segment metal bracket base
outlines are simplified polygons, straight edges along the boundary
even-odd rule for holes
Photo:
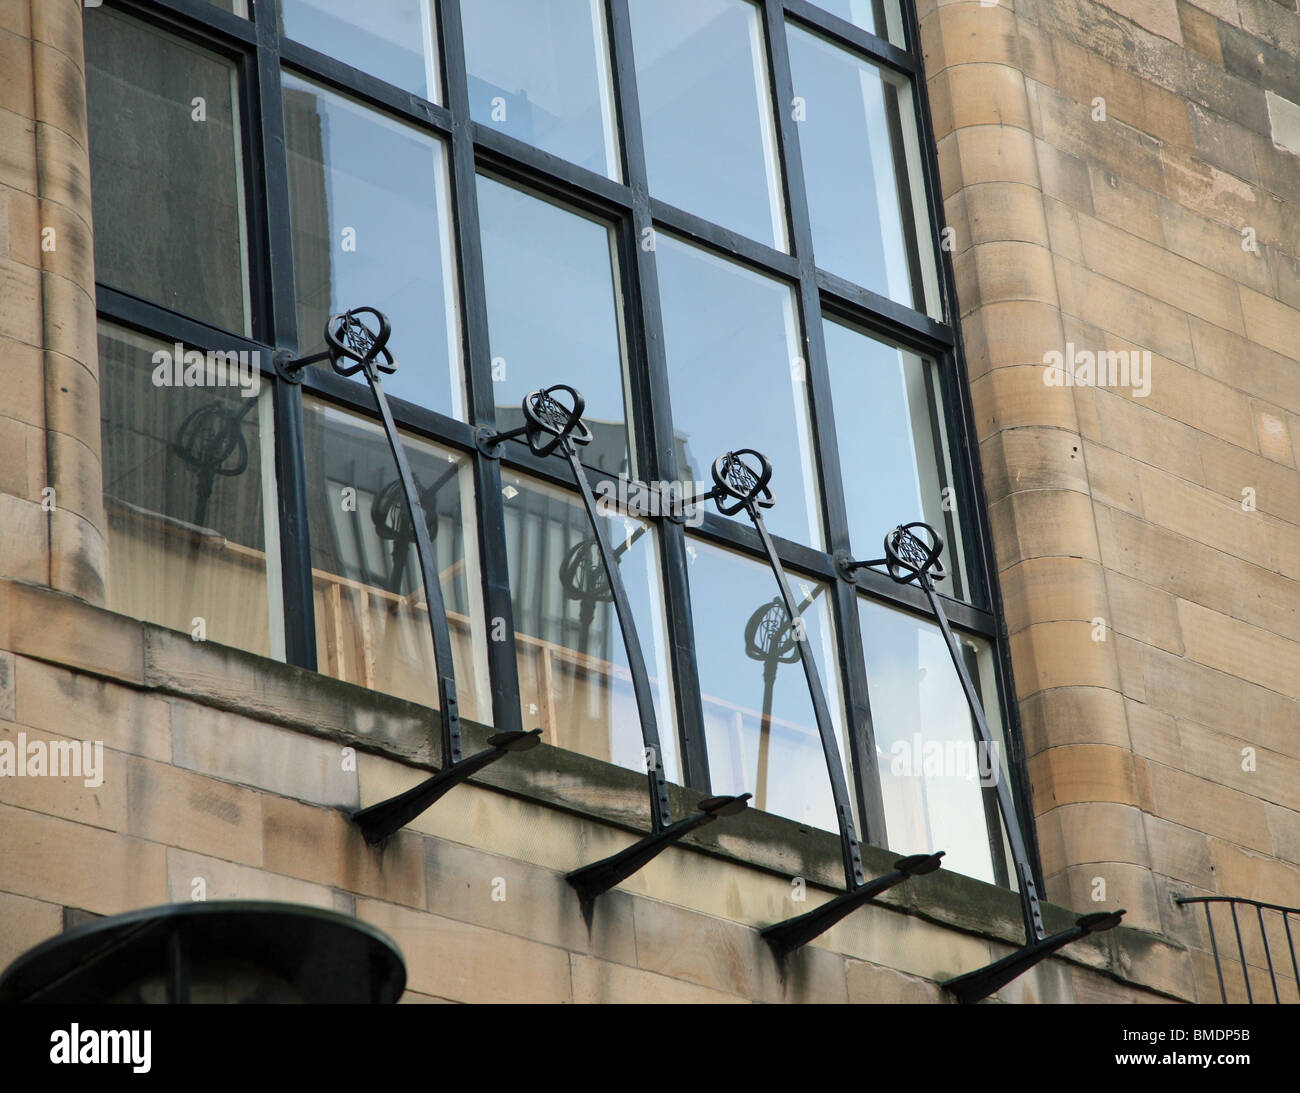
[[[422,813],[449,791],[506,754],[528,750],[540,742],[541,728],[528,731],[513,731],[496,734],[488,739],[489,747],[444,769],[406,792],[358,811],[351,817],[361,828],[367,845],[375,845],[394,833]]]
[[[778,960],[782,960],[790,953],[819,936],[853,911],[885,891],[912,877],[929,873],[939,869],[944,851],[931,854],[910,855],[895,862],[895,870],[863,885],[845,892],[807,913],[763,928],[759,933],[770,945]]]
[[[711,797],[699,802],[699,812],[648,835],[616,854],[568,873],[565,878],[578,894],[586,914],[596,898],[632,875],[660,853],[692,831],[723,817],[737,814],[745,809],[752,794],[746,793],[740,796]]]
[[[1114,912],[1099,912],[1083,916],[1077,920],[1075,925],[1039,941],[1032,943],[985,967],[944,982],[942,986],[956,995],[961,1004],[971,1004],[987,997],[1069,943],[1089,934],[1108,930],[1119,924],[1126,911],[1122,909]]]

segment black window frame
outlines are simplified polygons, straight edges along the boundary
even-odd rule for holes
[[[474,429],[494,426],[497,397],[492,378],[476,191],[480,170],[606,220],[615,227],[623,294],[636,462],[641,481],[677,480],[655,254],[643,245],[645,229],[664,231],[792,287],[807,367],[809,406],[826,550],[776,537],[778,552],[789,569],[829,585],[839,654],[837,665],[850,733],[853,789],[866,843],[887,846],[858,608],[860,595],[929,620],[928,605],[920,590],[862,570],[857,587],[840,579],[834,560],[850,548],[822,324],[822,313],[935,361],[957,511],[962,520],[969,602],[945,596],[944,606],[954,627],[986,639],[993,651],[1012,789],[1040,891],[1042,878],[1023,744],[961,337],[951,256],[942,243],[945,221],[915,4],[898,0],[907,47],[901,47],[802,0],[753,0],[762,24],[789,254],[744,237],[649,196],[627,0],[600,0],[606,17],[622,183],[572,164],[471,120],[459,0],[435,0],[442,104],[429,102],[302,44],[279,38],[273,0],[250,0],[251,18],[234,15],[204,0],[104,0],[104,4],[236,61],[240,94],[252,337],[219,329],[96,281],[99,318],[200,350],[257,350],[272,394],[287,662],[317,671],[303,440],[303,398],[320,399],[363,415],[374,416],[367,386],[311,368],[300,386],[279,381],[270,363],[276,351],[314,352],[321,333],[297,331],[281,82],[282,67],[445,141],[467,422],[394,398],[394,416],[404,430],[465,454],[473,463],[483,612],[490,624],[502,619],[508,639],[486,643],[494,719],[498,730],[521,729],[520,714],[500,464],[571,491],[574,485],[556,462],[534,458],[522,445],[508,445],[500,462],[478,451]],[[804,182],[785,28],[788,21],[902,77],[910,87],[917,125],[924,207],[916,211],[918,245],[934,248],[942,321],[816,267]],[[702,791],[711,789],[687,576],[687,528],[671,519],[649,517],[658,533],[681,761],[685,784]],[[751,526],[710,512],[688,533],[761,559],[761,545]],[[1008,862],[999,854],[995,866],[999,884],[1009,884]],[[614,479],[592,467],[593,485]]]

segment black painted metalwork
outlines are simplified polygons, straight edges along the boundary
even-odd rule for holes
[[[1100,912],[1080,917],[1074,927],[1046,937],[1039,895],[1019,818],[982,705],[934,584],[947,576],[941,559],[944,543],[936,529],[920,521],[898,526],[884,537],[884,557],[867,561],[841,560],[841,573],[851,581],[861,568],[882,569],[895,583],[918,585],[925,594],[942,633],[966,697],[979,740],[994,773],[997,798],[1019,883],[1027,945],[986,967],[949,980],[944,985],[966,1004],[984,998],[1067,944],[1090,933],[1111,929],[1120,922],[1125,911]]]
[[[1264,912],[1275,912],[1282,927],[1292,972],[1291,986],[1300,992],[1300,966],[1291,925],[1291,916],[1297,916],[1300,922],[1300,909],[1237,897],[1205,896],[1201,897],[1177,897],[1174,902],[1183,907],[1199,904],[1203,906],[1222,1002],[1228,1004],[1229,1000],[1225,982],[1222,961],[1210,908],[1210,904],[1222,904],[1228,907],[1236,941],[1238,957],[1248,1004],[1255,1004],[1256,1000],[1250,978],[1248,961],[1237,911],[1238,907],[1253,908],[1255,915],[1275,1004],[1283,1004]],[[1295,1001],[1300,1002],[1299,992]]]
[[[822,745],[838,822],[847,891],[806,914],[767,927],[761,932],[780,960],[882,892],[912,877],[939,869],[942,852],[899,859],[894,872],[867,883],[862,870],[861,854],[852,814],[848,786],[828,705],[797,600],[761,514],[776,503],[770,484],[774,470],[769,460],[755,449],[738,449],[721,455],[712,466],[713,490],[683,503],[695,503],[709,497],[724,516],[746,512],[757,531],[781,594],[774,604],[784,609],[790,640],[802,664]],[[761,619],[751,618],[746,636],[748,645],[752,637],[756,651],[763,649],[756,640],[767,619],[767,607]],[[773,671],[782,646],[779,640],[766,642]]]
[[[603,178],[472,121],[459,0],[436,0],[442,89],[436,103],[282,36],[274,4],[258,2],[245,20],[206,0],[105,0],[106,4],[237,61],[244,149],[252,334],[216,329],[98,282],[96,299],[101,317],[168,341],[179,340],[202,349],[297,350],[291,211],[280,75],[283,66],[445,141],[451,166],[450,231],[454,234],[468,421],[393,399],[393,410],[403,429],[469,453],[475,484],[484,609],[494,628],[514,633],[501,489],[503,465],[568,486],[520,446],[498,461],[475,454],[472,430],[495,422],[476,187],[480,167],[614,222],[619,243],[628,353],[627,380],[639,475],[643,480],[678,481],[654,245],[657,232],[673,232],[724,258],[788,282],[796,289],[807,367],[812,442],[820,474],[826,549],[773,538],[783,563],[824,580],[835,578],[834,556],[849,544],[820,324],[822,311],[936,360],[941,375],[958,508],[963,514],[975,600],[946,603],[952,623],[995,642],[998,685],[1006,715],[1013,790],[1024,811],[1028,793],[1005,630],[991,551],[969,393],[964,378],[951,259],[938,244],[943,212],[914,4],[900,5],[908,43],[902,49],[803,0],[759,0],[791,248],[787,255],[652,198],[642,135],[630,18],[625,0],[604,0],[622,169],[616,179]],[[795,22],[906,77],[917,105],[921,166],[931,238],[939,263],[942,317],[924,314],[816,267],[791,96],[786,28]],[[320,370],[303,385],[277,381],[273,388],[286,660],[301,667],[316,668],[313,580],[309,548],[302,392],[371,414],[365,386]],[[915,612],[927,608],[919,589],[864,570],[855,585],[836,581],[833,596],[839,663],[849,717],[849,745],[863,838],[881,846],[886,838],[856,600],[860,595]],[[659,521],[663,583],[685,783],[703,792],[711,789],[688,581],[686,529],[671,519]],[[486,643],[495,726],[521,728],[515,646],[507,640]],[[764,545],[747,524],[710,514],[689,534],[759,557]],[[1026,833],[1029,854],[1037,855],[1032,827]]]
[[[1060,949],[1081,937],[1111,929],[1118,925],[1126,911],[1122,910],[1092,913],[1079,918],[1073,926],[1038,940],[981,969],[945,981],[942,986],[955,994],[962,1004],[971,1004],[987,997]]]
[[[673,823],[662,759],[662,746],[643,652],[618,563],[618,556],[611,547],[598,504],[579,456],[579,448],[591,443],[592,435],[582,419],[586,401],[576,389],[563,383],[530,392],[523,400],[524,425],[505,432],[480,431],[479,450],[492,457],[506,440],[523,440],[535,455],[546,456],[558,451],[566,458],[592,527],[593,539],[578,543],[584,553],[567,555],[561,575],[567,589],[581,585],[585,604],[600,596],[612,601],[623,639],[636,701],[646,760],[651,811],[652,833],[620,853],[569,873],[565,879],[577,890],[587,915],[595,898],[629,876],[669,846],[694,829],[745,809],[750,794],[734,797],[710,797],[700,803],[697,815]],[[588,562],[589,543],[594,543],[604,575],[603,583],[595,584],[589,566],[579,583],[577,570]]]
[[[281,902],[215,900],[177,902],[97,919],[49,939],[21,954],[0,975],[0,1004],[187,1004],[192,1002],[341,1004],[395,1004],[405,989],[406,971],[402,955],[391,939],[370,924],[336,911]]]
[[[912,877],[928,874],[940,868],[944,852],[909,855],[895,862],[893,871],[841,894],[803,915],[764,928],[759,932],[772,948],[779,961],[783,959],[791,952],[819,936],[850,913],[889,889]]]
[[[1019,884],[1027,942],[1040,943],[1045,937],[1038,887],[1028,857],[1022,828],[1010,789],[1003,775],[998,746],[994,740],[981,702],[934,583],[947,577],[941,558],[944,543],[938,532],[927,524],[918,521],[895,528],[884,537],[884,557],[867,561],[841,560],[841,570],[846,579],[852,580],[859,569],[883,570],[897,584],[916,584],[924,592],[943,635],[969,707],[978,737],[977,743],[984,751],[995,774],[995,789]]]
[[[441,771],[407,792],[359,811],[352,818],[360,825],[367,843],[378,843],[408,823],[456,785],[508,753],[527,750],[538,743],[541,729],[497,733],[488,739],[489,747],[466,759],[462,758],[460,722],[450,632],[425,510],[380,381],[380,373],[393,373],[397,366],[386,346],[392,331],[386,315],[374,308],[361,307],[331,317],[325,325],[326,350],[294,361],[277,354],[277,370],[289,374],[326,359],[338,375],[349,376],[362,371],[371,389],[397,469],[406,502],[409,528],[413,537],[424,587],[435,660],[441,731]],[[373,329],[365,320],[368,315],[376,324]]]
[[[808,687],[830,781],[839,830],[846,887],[853,891],[864,884],[860,847],[855,828],[847,782],[829,706],[799,609],[782,563],[762,518],[762,511],[775,505],[775,496],[770,485],[774,468],[763,454],[753,449],[739,449],[722,454],[714,463],[712,470],[713,488],[705,494],[688,500],[683,504],[693,504],[710,498],[721,513],[730,516],[745,511],[758,534],[779,589],[781,599],[790,618],[791,636],[798,650]]]

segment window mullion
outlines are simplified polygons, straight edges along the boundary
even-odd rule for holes
[[[262,203],[253,205],[260,222],[252,237],[265,239],[264,254],[254,247],[249,259],[263,270],[266,286],[261,303],[267,310],[265,340],[280,350],[297,353],[300,336],[305,336],[310,348],[311,333],[297,331],[289,188],[281,87],[278,29],[273,6],[259,3],[254,8],[256,39],[255,68],[249,114],[254,121],[256,140],[254,163],[262,177],[251,196],[262,195]],[[277,381],[274,388],[274,421],[285,626],[285,651],[287,662],[313,671],[317,668],[314,591],[307,512],[307,476],[301,387]]]
[[[479,220],[475,153],[459,0],[438,0],[438,22],[444,82],[443,97],[451,110],[452,128],[450,143],[452,210],[460,283],[463,328],[462,337],[463,373],[471,424],[495,429],[496,401],[491,374],[486,297]],[[522,729],[513,609],[510,584],[500,462],[477,452],[474,457],[474,478],[478,507],[478,528],[485,616],[488,624],[487,651],[491,682],[494,727],[501,732]]]
[[[764,0],[771,84],[776,101],[777,141],[786,180],[793,250],[799,266],[799,302],[806,357],[802,367],[809,402],[816,459],[821,475],[822,512],[828,548],[832,555],[849,552],[849,528],[834,417],[809,214],[797,128],[792,112],[794,94],[781,0]],[[835,628],[839,639],[839,665],[826,665],[826,671],[840,670],[849,728],[853,789],[858,805],[862,840],[877,845],[886,846],[885,817],[855,595],[852,586],[838,579],[834,581]]]
[[[676,481],[678,475],[670,401],[647,172],[627,0],[607,0],[607,12],[615,86],[616,116],[621,119],[624,175],[632,195],[632,234],[629,265],[639,307],[629,307],[629,339],[639,351],[630,355],[633,364],[641,364],[642,375],[633,377],[632,387],[640,478],[651,481]],[[681,524],[666,519],[660,521],[664,593],[673,677],[676,685],[683,777],[688,785],[707,792],[711,788],[688,584],[685,530]]]

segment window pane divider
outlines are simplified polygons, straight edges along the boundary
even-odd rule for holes
[[[453,117],[449,109],[396,87],[379,78],[302,44],[283,39],[280,45],[281,62],[301,77],[326,86],[368,106],[376,107],[401,119],[427,128],[445,137],[451,134]]]
[[[634,316],[628,338],[640,344],[645,375],[635,394],[644,426],[638,430],[641,478],[649,480],[676,481],[678,477],[654,241],[655,222],[650,199],[628,0],[606,0],[605,8],[612,59],[616,116],[622,117],[623,174],[632,192],[631,227],[633,244],[628,256],[635,292],[641,306],[627,311]],[[660,520],[662,577],[672,673],[676,686],[677,720],[685,784],[708,793],[711,789],[705,723],[693,629],[685,529],[673,520]]]
[[[775,100],[778,153],[783,164],[793,251],[799,269],[798,292],[803,332],[805,390],[810,414],[815,463],[820,470],[822,518],[828,555],[849,550],[849,528],[834,417],[811,227],[797,125],[792,115],[793,86],[783,10],[780,0],[765,0],[763,5],[767,34],[770,83]],[[888,846],[885,812],[855,598],[850,588],[843,587],[832,563],[831,584],[838,664],[824,666],[826,671],[840,670],[849,739],[850,778],[858,814],[860,839],[872,845]]]
[[[818,7],[806,0],[783,0],[782,6],[786,14],[837,44],[884,65],[909,78],[916,78],[921,72],[920,61],[910,52],[856,25]],[[909,6],[909,0],[896,0],[902,6]]]
[[[486,293],[477,198],[477,170],[464,47],[460,0],[436,0],[444,96],[453,118],[449,145],[452,218],[459,272],[459,297],[462,309],[462,353],[464,378],[471,425],[494,430],[496,425],[494,385],[491,376]],[[500,626],[507,640],[489,640],[487,644],[494,725],[499,732],[523,729],[509,568],[500,463],[476,450],[473,461],[484,613],[491,631]]]

